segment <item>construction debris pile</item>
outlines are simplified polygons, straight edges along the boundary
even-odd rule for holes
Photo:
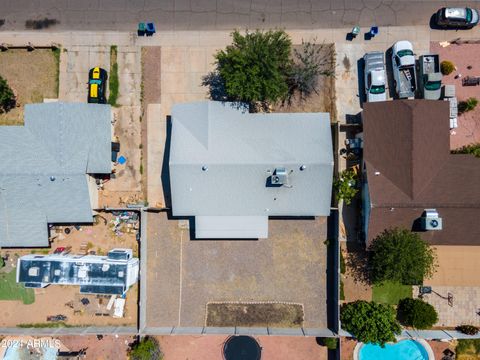
[[[112,214],[115,218],[109,222],[113,224],[112,229],[116,236],[121,236],[126,233],[130,234],[131,233],[138,233],[139,227],[139,216],[137,212],[131,211],[113,211]]]

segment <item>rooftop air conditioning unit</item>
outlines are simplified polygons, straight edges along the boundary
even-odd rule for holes
[[[288,174],[285,168],[275,168],[273,175],[271,177],[271,183],[274,185],[288,185]]]
[[[440,218],[438,213],[436,209],[425,209],[424,213],[422,215],[421,220],[421,224],[422,230],[442,230],[442,218]]]

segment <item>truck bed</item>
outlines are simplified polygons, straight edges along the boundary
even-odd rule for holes
[[[398,78],[399,84],[398,83],[399,90],[399,94],[398,94],[400,98],[409,98],[415,96],[416,86],[416,78],[415,69],[414,65],[406,67],[399,69],[399,80]]]
[[[426,74],[437,73],[440,71],[439,60],[439,56],[437,55],[426,55],[421,57],[421,63],[423,68],[423,72],[421,73]]]

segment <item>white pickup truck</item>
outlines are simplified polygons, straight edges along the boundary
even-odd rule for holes
[[[399,41],[394,44],[392,48],[392,66],[395,90],[399,98],[414,98],[417,86],[416,82],[415,59],[412,44],[408,41]]]

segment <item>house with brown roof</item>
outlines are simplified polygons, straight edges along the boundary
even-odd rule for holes
[[[397,100],[385,102],[366,103],[362,114],[364,147],[362,216],[365,238],[368,243],[386,229],[396,227],[406,228],[419,233],[423,239],[433,245],[465,246],[480,245],[480,159],[470,155],[450,154],[449,109],[449,102],[422,100]]]

